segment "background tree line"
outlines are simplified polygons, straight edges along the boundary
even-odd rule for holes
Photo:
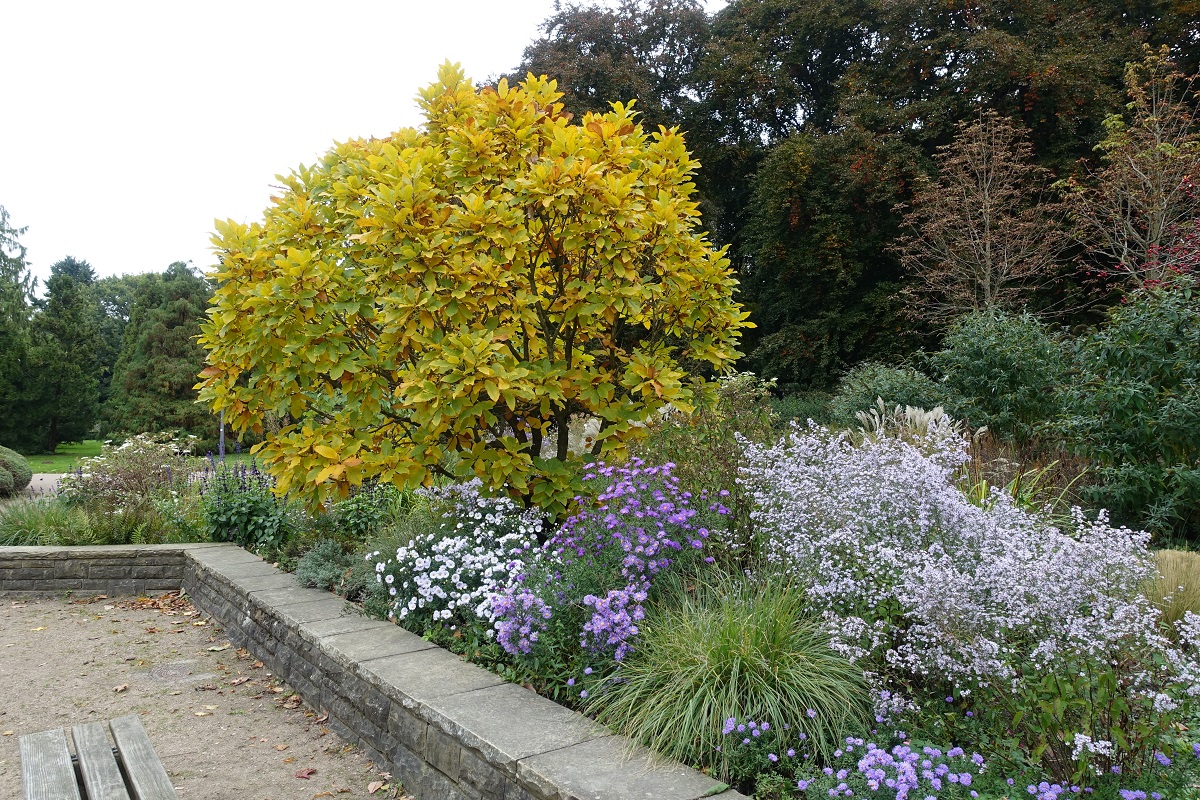
[[[196,401],[194,386],[205,356],[195,339],[213,287],[188,264],[176,262],[162,272],[99,278],[87,262],[68,257],[53,265],[43,292],[37,293],[19,238],[22,231],[10,225],[8,212],[0,205],[0,443],[27,454],[53,452],[59,443],[121,432],[139,432],[179,429],[210,441],[216,436],[216,419]]]
[[[972,2],[894,0],[734,0],[710,18],[696,0],[622,0],[614,4],[560,4],[509,79],[543,72],[558,80],[569,111],[605,110],[610,99],[636,99],[646,125],[681,126],[703,166],[697,177],[707,224],[717,242],[729,245],[756,328],[746,343],[747,367],[801,389],[829,388],[848,367],[867,359],[896,360],[928,345],[963,306],[1029,307],[1069,325],[1094,322],[1121,282],[1137,284],[1151,248],[1167,247],[1200,210],[1179,179],[1194,173],[1200,152],[1167,150],[1195,139],[1195,101],[1182,77],[1200,66],[1200,14],[1193,0],[1076,0]],[[1181,196],[1165,197],[1132,178],[1149,165]],[[965,247],[985,262],[944,259]],[[974,285],[963,285],[954,275],[982,269]],[[990,240],[967,241],[982,230]]]

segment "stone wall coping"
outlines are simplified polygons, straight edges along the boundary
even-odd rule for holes
[[[195,605],[221,623],[229,639],[253,652],[315,708],[329,715],[329,724],[393,772],[417,800],[697,800],[708,797],[735,800],[744,797],[711,777],[674,762],[665,762],[586,717],[497,676],[393,624],[364,617],[359,609],[330,593],[299,586],[294,578],[245,550],[229,544],[186,544],[182,545],[0,548],[0,594],[71,591],[87,573],[87,561],[103,561],[113,588],[141,590],[132,573],[122,574],[114,562],[153,564],[178,560],[180,569],[167,577],[188,592]]]

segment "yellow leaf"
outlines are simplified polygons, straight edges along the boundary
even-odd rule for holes
[[[335,460],[339,458],[338,452],[332,448],[326,445],[316,445],[313,449],[316,453],[328,459]]]

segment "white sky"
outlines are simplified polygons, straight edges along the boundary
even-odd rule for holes
[[[0,163],[0,200],[15,227],[29,226],[22,239],[34,275],[44,283],[52,264],[68,255],[88,261],[100,276],[161,270],[180,259],[206,270],[214,261],[208,244],[214,218],[256,221],[267,205],[274,176],[313,162],[337,140],[386,134],[421,121],[413,99],[419,89],[435,81],[437,68],[445,60],[461,62],[469,78],[479,80],[513,69],[553,8],[553,0],[326,0],[208,0],[193,2],[6,0],[2,3]],[[707,2],[710,13],[725,2]]]

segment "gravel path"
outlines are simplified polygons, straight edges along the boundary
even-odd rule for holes
[[[18,800],[20,793],[18,735],[138,713],[182,799],[307,800],[318,798],[406,797],[360,753],[323,725],[324,721],[247,652],[232,647],[216,625],[174,593],[157,598],[0,599],[0,705],[0,800]]]

